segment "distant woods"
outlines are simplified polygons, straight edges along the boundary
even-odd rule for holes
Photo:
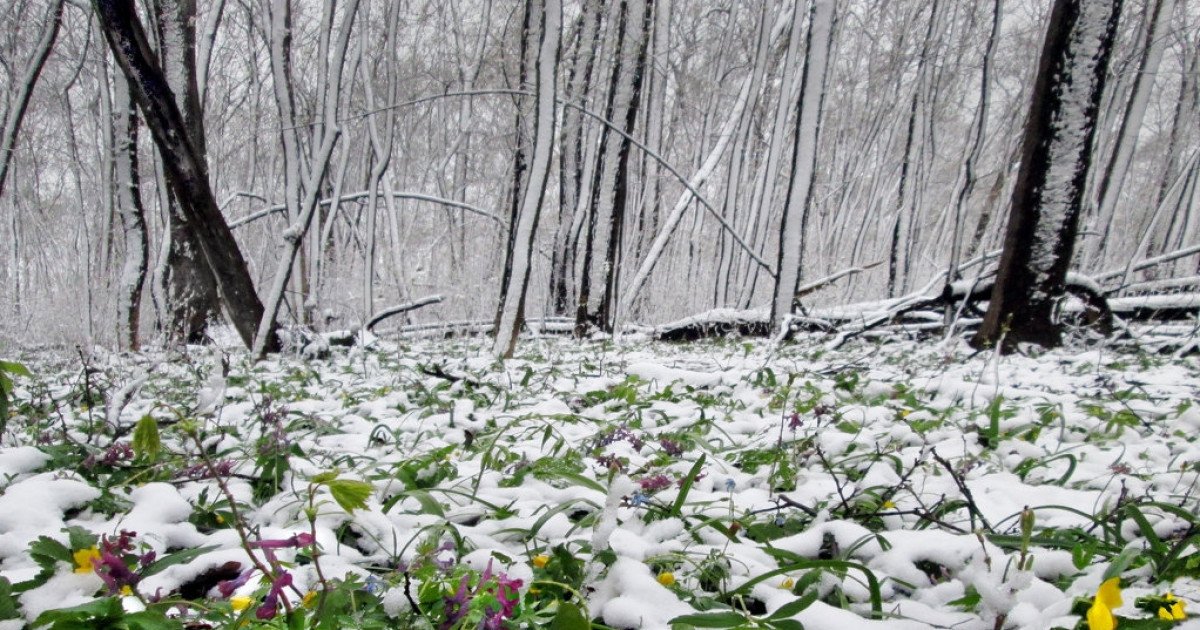
[[[776,333],[806,307],[903,297],[924,288],[984,278],[997,309],[977,339],[986,346],[1025,323],[1051,319],[1069,273],[1200,291],[1200,253],[1172,256],[1200,243],[1200,8],[1180,0],[801,0],[770,3],[685,0],[441,0],[428,2],[257,0],[14,0],[0,7],[0,278],[0,339],[19,343],[94,342],[122,347],[204,340],[223,319],[258,353],[277,348],[276,328],[296,324],[323,330],[354,330],[398,305],[427,303],[388,319],[388,325],[471,322],[498,330],[497,355],[510,352],[526,318],[555,318],[581,336],[630,323],[662,323],[712,309],[758,309]],[[1055,120],[1079,123],[1066,153],[1053,154]],[[1081,19],[1099,57],[1064,48]],[[1065,69],[1085,57],[1103,62],[1056,75],[1087,84],[1048,84],[1047,65]]]

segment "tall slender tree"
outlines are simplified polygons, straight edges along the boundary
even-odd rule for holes
[[[139,346],[140,310],[147,271],[149,254],[149,236],[145,210],[141,198],[138,153],[138,120],[128,83],[119,71],[114,74],[112,107],[113,147],[113,190],[124,238],[125,253],[119,280],[117,328],[118,344],[122,349],[137,350]]]
[[[537,97],[536,118],[532,159],[519,210],[510,229],[513,234],[508,255],[510,272],[501,291],[500,308],[493,351],[498,356],[509,359],[514,352],[517,335],[522,325],[535,236],[545,195],[546,184],[550,173],[556,120],[556,106],[555,101],[562,15],[561,0],[542,0],[535,78],[535,90]]]
[[[799,284],[805,237],[805,229],[812,197],[812,185],[815,174],[818,134],[832,34],[836,17],[835,0],[818,0],[812,5],[807,36],[807,54],[804,66],[800,95],[797,105],[798,119],[795,131],[792,174],[781,231],[778,255],[777,275],[771,311],[772,328],[777,332],[783,325],[784,319],[792,313],[794,297]],[[800,28],[800,19],[794,19],[793,28]]]

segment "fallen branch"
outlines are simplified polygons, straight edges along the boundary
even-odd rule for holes
[[[439,295],[434,295],[409,303],[391,307],[384,309],[368,320],[364,327],[365,330],[370,331],[379,323],[385,319],[432,304],[443,302],[443,297]]]
[[[842,270],[824,278],[805,284],[798,288],[794,296],[794,300],[798,301],[805,296],[822,289],[836,281],[848,276],[870,270],[882,264],[883,260],[860,267],[855,267]]]

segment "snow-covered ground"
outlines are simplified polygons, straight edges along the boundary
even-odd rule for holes
[[[516,360],[496,363],[485,340],[376,342],[368,349],[342,350],[326,361],[279,357],[254,365],[236,352],[191,347],[185,354],[91,355],[87,364],[26,359],[35,378],[16,378],[16,403],[0,448],[0,575],[16,586],[19,609],[2,627],[17,628],[45,611],[83,604],[106,592],[114,575],[89,568],[78,540],[129,532],[131,555],[200,550],[168,567],[133,562],[123,605],[135,611],[190,584],[208,590],[189,599],[220,603],[230,592],[263,607],[272,593],[263,582],[231,579],[257,565],[294,582],[282,595],[299,607],[300,596],[358,574],[391,619],[421,627],[412,607],[422,584],[446,575],[448,599],[460,574],[518,580],[524,610],[555,608],[550,592],[577,603],[592,619],[612,628],[665,628],[685,614],[697,625],[788,628],[791,619],[811,630],[857,628],[997,628],[1073,628],[1106,577],[1122,577],[1124,604],[1112,612],[1123,618],[1155,618],[1144,597],[1174,597],[1199,611],[1200,361],[1093,349],[1001,358],[957,345],[851,342],[829,352],[818,337],[777,348],[761,341],[733,340],[672,345],[627,337],[618,341],[520,340]],[[69,550],[72,562],[30,552],[43,535]],[[201,578],[232,565],[222,588]],[[369,487],[365,502],[343,501],[353,487]],[[221,378],[221,352],[231,352],[229,376]]]

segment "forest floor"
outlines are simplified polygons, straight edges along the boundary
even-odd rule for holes
[[[630,336],[617,340],[521,339],[515,360],[496,362],[486,340],[379,341],[316,360],[282,356],[254,364],[237,350],[193,347],[182,353],[92,354],[84,358],[19,357],[31,376],[18,376],[0,454],[0,627],[106,627],[154,630],[183,627],[444,628],[955,628],[960,629],[1084,627],[1186,627],[1200,599],[1200,360],[1099,347],[1000,357],[951,342],[853,340],[831,350],[824,336],[805,337],[779,347],[762,340],[712,340],[676,345]]]

